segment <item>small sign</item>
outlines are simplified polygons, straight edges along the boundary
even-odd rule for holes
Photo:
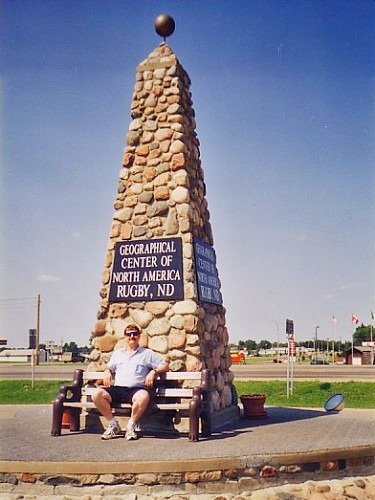
[[[36,329],[29,329],[29,349],[36,349]]]
[[[163,239],[125,241],[117,242],[115,246],[115,254],[109,293],[109,302],[129,302],[175,300],[184,300],[183,275],[182,244],[181,238],[167,238]]]
[[[295,340],[291,337],[289,337],[288,346],[288,355],[295,355],[296,353],[296,344]]]
[[[286,334],[293,337],[294,333],[294,321],[289,319],[286,319]]]
[[[220,283],[216,266],[216,255],[212,246],[196,238],[194,241],[195,265],[197,281],[198,294],[200,301],[221,305],[223,304],[222,297],[220,290]]]

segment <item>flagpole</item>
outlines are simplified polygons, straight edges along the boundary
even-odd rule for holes
[[[373,340],[373,327],[374,315],[372,311],[370,311],[371,313],[370,333],[370,337],[371,353],[370,359],[371,361],[371,365],[374,365],[374,348],[372,344]]]
[[[338,322],[337,318],[333,315],[332,316],[332,339],[333,337],[332,343],[332,347],[333,363],[335,363],[335,326]]]
[[[354,335],[356,331],[356,327],[353,333],[352,331],[352,366],[354,363]],[[359,324],[359,320],[357,316],[352,313],[352,323],[353,325],[357,325]]]
[[[333,365],[335,362],[335,343],[334,345],[335,339],[335,322],[333,319],[332,324],[332,335],[333,339],[332,344],[333,347],[332,348],[333,360],[332,358]],[[333,317],[334,319],[334,316]]]
[[[355,329],[354,332],[352,330],[351,335],[351,361],[352,367],[354,364],[354,335]],[[355,323],[355,321],[353,313],[352,314],[352,325],[356,324]]]

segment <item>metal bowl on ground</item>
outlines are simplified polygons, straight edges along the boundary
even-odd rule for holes
[[[344,408],[345,404],[345,398],[344,394],[340,393],[333,394],[326,402],[323,408],[327,411],[333,411],[338,412],[342,410]]]

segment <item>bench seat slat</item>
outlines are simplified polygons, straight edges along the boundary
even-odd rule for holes
[[[160,378],[162,380],[201,380],[201,372],[168,372],[161,375]],[[88,380],[101,380],[103,377],[103,372],[98,371],[92,372],[83,372],[83,380],[87,381]]]
[[[189,409],[189,403],[155,403],[152,405],[161,410],[185,410]],[[79,408],[92,409],[96,408],[95,404],[91,402],[84,403],[80,402],[64,402],[63,405],[65,407]],[[131,409],[131,405],[126,403],[122,403],[124,404],[119,405],[114,408],[115,410],[119,408],[124,409]]]
[[[190,398],[194,395],[192,389],[168,388],[157,388],[155,392],[156,396],[161,397],[173,397]]]
[[[201,372],[168,372],[166,373],[161,375],[160,378],[162,380],[198,380],[200,381],[202,377]]]
[[[156,388],[155,393],[156,397],[174,397],[191,398],[193,394],[192,389],[169,388]],[[97,388],[91,387],[82,387],[82,396],[91,396],[96,389]]]

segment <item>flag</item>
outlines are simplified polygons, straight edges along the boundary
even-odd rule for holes
[[[358,323],[359,325],[359,320],[352,312],[352,323],[357,325]]]
[[[338,324],[338,321],[336,317],[334,316],[332,316],[332,320],[331,320],[333,324]]]
[[[372,310],[370,311],[372,320],[374,320],[375,318],[374,319],[374,314]]]

